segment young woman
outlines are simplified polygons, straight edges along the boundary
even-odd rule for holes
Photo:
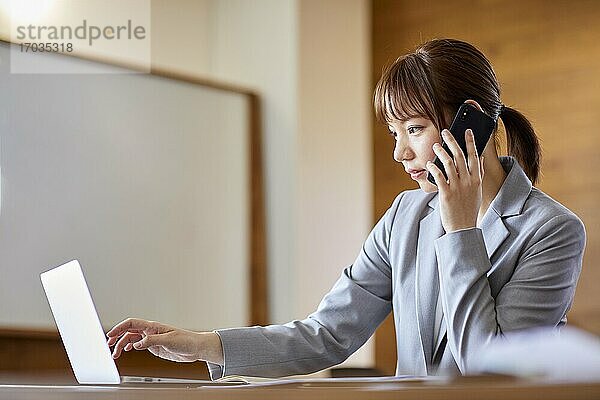
[[[265,376],[276,376],[310,373],[342,362],[365,342],[390,312],[394,313],[397,348],[397,375],[416,375],[466,373],[472,370],[473,362],[492,338],[510,331],[541,326],[562,326],[572,302],[581,267],[585,241],[584,225],[573,213],[533,186],[539,176],[540,148],[533,128],[521,113],[502,104],[499,85],[492,67],[483,54],[470,44],[458,40],[443,39],[426,42],[414,52],[398,59],[384,72],[375,90],[375,108],[378,118],[387,124],[395,140],[394,157],[421,187],[400,193],[369,235],[355,262],[346,269],[314,313],[304,320],[280,325],[229,329],[212,332],[192,332],[145,320],[127,319],[108,332],[108,345],[115,345],[113,356],[118,358],[123,351],[148,349],[157,356],[176,361],[207,360],[212,378],[231,374]],[[496,120],[500,117],[505,127],[510,157],[499,157],[493,138],[478,159],[470,130],[465,133],[468,151],[465,155],[446,129],[460,105],[466,100]],[[431,161],[437,156],[442,159],[448,180]],[[442,139],[447,142],[452,154],[446,153],[439,144]],[[428,172],[434,176],[437,186],[427,180]]]

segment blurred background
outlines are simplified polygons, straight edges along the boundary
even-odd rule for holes
[[[151,66],[251,89],[260,96],[262,107],[263,163],[265,183],[266,236],[269,323],[280,323],[308,316],[347,265],[352,263],[371,228],[399,192],[417,187],[392,158],[393,140],[373,118],[372,91],[384,67],[429,38],[453,37],[473,43],[490,58],[502,86],[502,102],[523,112],[535,126],[543,148],[542,176],[539,187],[579,215],[587,227],[588,242],[575,302],[569,317],[570,323],[600,335],[600,296],[595,286],[600,273],[595,272],[594,261],[600,256],[599,219],[595,207],[600,197],[600,178],[594,174],[600,163],[595,119],[600,116],[600,26],[600,2],[593,0],[554,1],[484,0],[151,0]],[[358,367],[375,367],[387,374],[395,373],[394,329],[389,318],[371,341],[344,365]],[[61,1],[32,2],[25,15],[39,12],[60,14]],[[8,37],[7,14],[0,14],[0,37]],[[118,56],[102,53],[105,62],[120,62]],[[3,279],[10,279],[10,271],[4,271]]]

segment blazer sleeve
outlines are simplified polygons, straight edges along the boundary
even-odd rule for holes
[[[361,347],[390,312],[392,292],[391,283],[391,269],[388,254],[392,222],[399,207],[402,194],[401,193],[371,231],[354,263],[345,269],[331,290],[323,298],[316,311],[303,320],[297,320],[281,325],[259,326],[218,330],[215,332],[220,336],[224,355],[224,366],[208,363],[211,378],[215,379],[229,375],[238,375],[272,377],[311,373],[340,363]]]
[[[471,361],[494,336],[514,330],[542,326],[559,326],[572,303],[577,282],[580,273],[585,243],[585,231],[582,223],[573,213],[553,217],[537,230],[521,255],[511,278],[493,299],[486,275],[491,267],[481,230],[477,228],[447,234],[436,240],[435,244],[440,282],[440,290],[447,327],[447,342],[461,372],[465,374],[470,371]]]

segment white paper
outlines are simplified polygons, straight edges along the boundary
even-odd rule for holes
[[[593,382],[600,381],[600,340],[593,335],[572,327],[565,327],[560,330],[549,328],[542,328],[510,333],[495,339],[474,362],[474,368],[475,372],[483,373],[487,372],[507,374],[524,377],[539,377],[545,380],[565,382]]]

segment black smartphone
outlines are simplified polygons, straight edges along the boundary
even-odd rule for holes
[[[478,108],[468,103],[463,103],[459,108],[449,129],[452,135],[456,140],[466,157],[467,157],[467,152],[465,138],[465,130],[470,129],[474,132],[475,143],[478,155],[481,155],[496,126],[496,121],[492,118],[478,109]],[[434,163],[442,172],[447,180],[447,175],[441,160],[436,156]],[[452,158],[452,153],[446,143],[442,141],[442,147]],[[435,181],[432,174],[428,172],[428,180],[435,185]]]

